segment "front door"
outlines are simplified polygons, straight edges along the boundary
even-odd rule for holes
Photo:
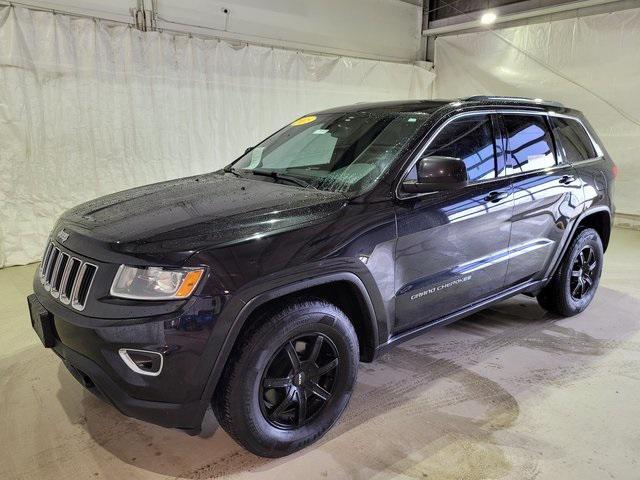
[[[494,140],[496,120],[489,114],[465,114],[449,122],[431,141],[423,156],[444,156],[460,158],[465,162],[470,182],[466,187],[450,191],[408,196],[400,200],[396,209],[398,236],[396,250],[396,320],[394,334],[419,325],[435,321],[468,305],[497,293],[503,288],[507,266],[510,225],[513,200],[510,181],[505,175],[502,140]],[[415,166],[408,176],[416,176]]]

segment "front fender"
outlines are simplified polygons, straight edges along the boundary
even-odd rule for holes
[[[257,279],[248,284],[227,303],[218,320],[200,361],[212,366],[201,395],[201,415],[204,415],[235,344],[245,324],[258,307],[272,300],[313,287],[334,282],[348,282],[357,289],[363,299],[371,324],[367,326],[372,329],[374,344],[371,348],[375,349],[388,338],[388,326],[382,298],[373,278],[364,265],[356,259],[336,259],[322,261],[310,266],[266,278]]]

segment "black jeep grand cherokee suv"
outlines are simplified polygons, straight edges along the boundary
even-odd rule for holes
[[[233,438],[257,455],[276,457],[293,452],[320,438],[336,421],[350,399],[359,361],[370,362],[388,347],[437,325],[446,324],[515,294],[536,295],[541,306],[562,316],[576,315],[588,306],[598,285],[613,218],[612,189],[616,168],[582,114],[555,103],[502,97],[473,97],[457,101],[408,101],[358,105],[332,109],[302,117],[266,139],[221,171],[142,187],[100,198],[66,212],[55,226],[34,281],[35,294],[28,297],[33,325],[46,347],[52,347],[77,379],[129,416],[198,433],[205,410],[211,404],[221,425]]]

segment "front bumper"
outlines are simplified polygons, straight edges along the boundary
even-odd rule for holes
[[[57,342],[53,349],[56,354],[62,359],[66,367],[74,377],[88,390],[114,406],[124,415],[166,427],[183,429],[190,433],[197,434],[200,430],[202,417],[198,418],[198,413],[201,408],[200,401],[184,404],[134,399],[123,390],[94,362],[62,344]]]
[[[210,333],[206,323],[189,321],[191,308],[173,314],[139,319],[129,319],[125,322],[84,317],[60,304],[44,291],[38,292],[38,282],[34,282],[35,293],[28,297],[30,303],[35,302],[51,314],[53,335],[52,348],[75,378],[90,391],[112,404],[123,414],[166,427],[183,429],[191,433],[198,433],[209,400],[202,398],[204,379],[208,378],[210,367],[202,366],[201,355]],[[164,364],[161,374],[155,377],[140,375],[127,366],[118,353],[120,348],[142,349],[163,352]],[[197,309],[203,306],[197,299],[193,299]]]

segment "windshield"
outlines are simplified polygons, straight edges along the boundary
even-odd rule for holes
[[[253,148],[232,165],[233,171],[241,173],[245,170],[258,175],[272,176],[274,181],[289,180],[295,183],[329,191],[359,193],[371,187],[397,158],[402,149],[412,141],[430,115],[423,113],[406,113],[392,112],[376,113],[360,112],[313,115],[300,118]]]

